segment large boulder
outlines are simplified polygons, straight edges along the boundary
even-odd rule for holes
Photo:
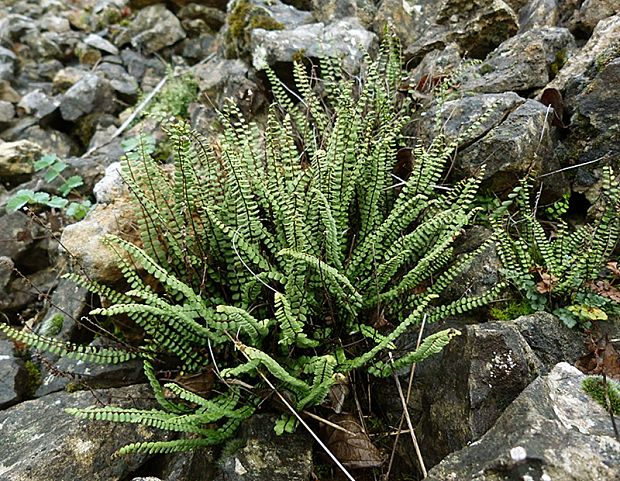
[[[277,417],[265,415],[255,415],[244,423],[238,436],[241,445],[236,452],[224,456],[220,463],[221,469],[220,473],[216,476],[215,481],[306,481],[310,478],[313,466],[312,461],[312,444],[305,433],[300,428],[296,433],[283,435],[284,437],[277,436],[272,428]]]
[[[135,48],[141,49],[146,54],[157,52],[165,48],[173,45],[187,36],[182,27],[179,19],[162,3],[157,4],[148,6],[138,12],[138,15],[132,20],[127,29],[116,38],[115,43],[119,47],[129,43]]]
[[[583,391],[581,384],[585,376],[575,368],[565,363],[560,363],[547,375],[536,380],[522,392],[484,436],[475,443],[450,455],[430,471],[426,481],[511,481],[517,479],[577,481],[595,481],[620,479],[620,443],[615,438],[609,414]]]
[[[461,88],[466,91],[473,91],[489,93],[500,93],[509,91],[520,92],[544,87],[558,71],[571,51],[575,49],[575,42],[573,37],[567,29],[554,27],[544,27],[530,30],[505,41],[485,59],[484,63],[470,70],[474,75],[464,81]]]
[[[502,0],[482,1],[446,0],[441,6],[434,21],[419,38],[406,48],[405,55],[408,59],[419,60],[425,55],[433,50],[442,49],[447,45],[454,42],[459,45],[462,53],[467,52],[469,57],[481,59],[507,39],[517,33],[519,27],[517,15],[511,7]]]
[[[346,71],[357,71],[364,55],[376,41],[376,36],[362,27],[356,18],[341,19],[329,24],[317,23],[300,26],[290,30],[272,30],[256,29],[252,31],[252,42],[253,46],[252,59],[253,65],[258,71],[278,62],[292,62],[300,53],[307,57],[318,58],[337,58],[341,60],[341,64]]]
[[[67,408],[83,408],[91,406],[111,405],[147,409],[153,407],[152,396],[147,386],[139,385],[123,388],[94,391],[83,391],[71,394],[64,392],[55,393],[38,399],[21,403],[0,413],[0,446],[0,474],[4,481],[51,481],[66,480],[119,481],[136,469],[149,458],[145,455],[137,454],[120,457],[113,456],[114,452],[125,445],[134,442],[165,439],[165,435],[152,429],[125,423],[96,422],[77,419],[63,411]]]

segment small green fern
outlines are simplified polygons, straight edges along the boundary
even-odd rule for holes
[[[591,283],[598,278],[600,272],[611,255],[618,242],[620,231],[620,192],[611,167],[603,167],[601,193],[594,222],[573,230],[561,219],[553,237],[548,236],[541,223],[529,207],[531,186],[526,180],[513,191],[509,198],[496,213],[494,222],[499,243],[498,249],[506,277],[522,292],[533,310],[550,310],[559,317],[570,327],[580,324],[587,327],[592,320],[607,318],[607,312],[620,312],[620,306],[613,299],[599,295],[591,289]],[[515,202],[518,211],[513,215],[508,215],[509,208]],[[510,236],[510,230],[518,234]]]
[[[430,323],[483,306],[496,296],[502,284],[483,295],[441,304],[438,296],[472,261],[479,250],[454,262],[453,242],[476,214],[473,203],[481,178],[466,179],[447,192],[435,189],[459,141],[447,144],[440,132],[430,146],[416,145],[411,173],[400,190],[392,187],[397,152],[406,140],[400,136],[410,107],[399,94],[400,60],[398,45],[392,39],[383,44],[378,60],[368,63],[363,83],[337,77],[333,65],[323,66],[325,97],[319,97],[316,79],[299,63],[293,70],[302,101],[297,106],[272,72],[268,72],[276,101],[264,130],[246,120],[234,105],[222,117],[223,135],[211,143],[180,121],[165,125],[175,156],[173,173],[160,167],[152,156],[152,146],[139,138],[122,161],[122,175],[134,196],[140,240],[136,245],[115,236],[105,242],[119,253],[119,265],[129,289],[122,292],[70,275],[77,283],[107,298],[112,304],[92,311],[95,316],[127,316],[144,330],[146,337],[139,353],[145,358],[145,372],[162,410],[140,411],[109,407],[70,411],[87,419],[140,423],[200,437],[126,446],[121,452],[174,452],[225,441],[259,403],[263,375],[273,379],[298,411],[322,405],[333,386],[355,369],[366,367],[374,374],[382,377],[440,351],[459,332],[451,328],[427,337],[418,350],[402,355],[395,348],[400,337],[425,319]],[[152,365],[163,356],[175,358],[181,372],[216,371],[219,379],[209,393],[196,394],[174,384],[160,385]],[[380,312],[395,327],[383,333],[371,326],[374,313]],[[296,422],[283,416],[275,427],[280,432],[294,429]],[[234,387],[250,383],[258,389],[240,391]],[[27,339],[44,347],[40,339]]]

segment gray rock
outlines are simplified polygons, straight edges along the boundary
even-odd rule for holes
[[[57,73],[59,71],[63,68],[63,64],[59,61],[55,59],[52,59],[47,61],[43,62],[37,64],[37,73],[38,77],[45,80],[52,81]]]
[[[413,85],[420,85],[422,92],[432,89],[432,82],[424,82],[424,76],[428,79],[439,78],[452,75],[462,64],[462,59],[459,46],[455,43],[450,43],[442,49],[435,50],[426,54],[422,60],[411,72],[408,78],[414,81]]]
[[[107,365],[91,364],[66,358],[50,360],[47,355],[43,354],[49,360],[42,369],[42,376],[41,383],[34,394],[34,397],[42,397],[63,390],[90,389],[104,389],[114,387],[120,387],[145,382],[142,360],[133,360],[119,364]],[[101,342],[96,340],[88,345],[95,346],[102,346]]]
[[[383,32],[386,26],[393,28],[401,40],[405,48],[421,38],[424,33],[433,23],[434,16],[437,10],[437,1],[433,0],[421,0],[414,2],[404,2],[401,0],[382,0],[378,6],[373,25],[373,31],[378,32]]]
[[[584,375],[575,368],[565,363],[559,363],[548,375],[539,378],[526,388],[497,421],[490,431],[477,442],[449,456],[429,472],[428,481],[506,481],[518,479],[577,481],[595,481],[620,479],[620,443],[615,440],[608,413],[582,390],[581,385]]]
[[[251,38],[255,29],[275,31],[292,30],[300,26],[312,23],[314,19],[310,12],[299,10],[278,0],[273,1],[263,0],[237,0],[229,3],[226,26],[221,32],[225,50],[225,56],[229,58],[241,58],[246,59],[251,56],[256,45]]]
[[[143,408],[152,408],[152,396],[149,388],[144,385],[96,391],[84,391],[71,394],[64,392],[57,393],[20,404],[0,413],[0,423],[3,427],[0,438],[3,448],[0,452],[1,479],[8,481],[49,481],[68,480],[119,481],[136,469],[148,459],[147,455],[111,456],[115,451],[126,444],[151,439],[155,436],[159,439],[166,439],[155,430],[126,423],[114,423],[79,420],[64,412],[64,408],[83,408],[96,405],[110,405]]]
[[[479,74],[464,80],[461,88],[466,91],[472,91],[490,93],[499,93],[509,91],[524,91],[544,87],[550,81],[550,77],[555,67],[555,74],[575,47],[575,42],[573,37],[567,29],[554,27],[543,27],[530,30],[507,40],[489,55],[483,64],[472,69]]]
[[[559,166],[553,155],[553,147],[550,132],[550,116],[546,107],[540,103],[532,100],[528,100],[513,111],[496,127],[491,130],[484,136],[458,154],[456,166],[459,176],[474,176],[485,166],[483,181],[487,188],[494,192],[504,192],[511,189],[531,171],[546,173],[556,170]],[[562,184],[561,177],[556,176],[556,189]]]
[[[248,66],[242,60],[225,60],[217,57],[203,64],[198,64],[191,69],[198,83],[200,94],[210,100],[208,104],[222,109],[227,98],[233,99],[234,103],[240,107],[244,113],[256,112],[267,102],[256,81],[252,79]],[[191,111],[195,113],[199,111],[206,111],[206,107],[196,105]],[[214,127],[212,122],[208,122],[203,126],[210,130]],[[214,113],[212,107],[208,112]]]
[[[419,419],[417,433],[420,445],[424,447],[424,459],[432,466],[452,452],[479,438],[487,431],[510,404],[539,374],[541,363],[515,327],[503,322],[491,322],[460,327],[462,335],[455,338],[433,362],[416,367],[416,380],[414,384],[413,419]]]
[[[15,114],[15,109],[12,103],[0,99],[0,124],[3,124],[9,122],[14,118]]]
[[[114,162],[106,168],[104,176],[93,188],[93,193],[98,204],[109,204],[120,198],[129,194],[127,186],[123,181],[120,171],[121,167],[120,162]]]
[[[138,85],[135,79],[120,65],[107,62],[103,62],[97,66],[96,73],[108,80],[113,90],[121,94],[132,96],[138,95]]]
[[[255,415],[244,423],[238,436],[246,444],[236,452],[222,459],[220,464],[221,472],[216,476],[215,481],[306,481],[310,478],[312,471],[312,444],[301,429],[293,434],[286,433],[280,437],[275,435],[273,428],[276,416],[260,415]]]
[[[80,80],[79,80],[65,92],[61,98],[60,109],[63,119],[73,121],[84,115],[95,111],[100,112],[109,112],[114,110],[114,101],[109,82],[92,73],[85,73]]]
[[[530,0],[519,12],[519,33],[525,32],[534,28],[547,26],[552,27],[556,26],[559,20],[560,12],[557,0]]]
[[[0,383],[0,409],[4,409],[19,402],[23,398],[28,380],[27,373],[24,367],[23,361],[14,355],[14,347],[13,342],[0,338],[0,379],[3,379]]]
[[[0,256],[0,295],[5,295],[5,290],[13,274],[14,264],[11,258],[3,255],[4,256]]]
[[[472,2],[468,0],[449,0],[444,3],[436,18],[436,22],[427,29],[424,34],[406,49],[405,56],[409,59],[420,59],[428,53],[434,50],[443,48],[448,44],[453,42],[459,45],[462,53],[467,52],[468,57],[481,59],[518,31],[518,18],[513,9],[502,0]]]
[[[22,177],[31,175],[34,171],[33,162],[41,156],[41,149],[38,145],[26,140],[11,142],[6,142],[0,145],[0,178],[5,180],[17,177]]]
[[[16,262],[28,251],[33,244],[35,238],[42,234],[42,228],[25,214],[21,212],[17,212],[10,214],[5,214],[0,217],[0,232],[4,233],[0,239],[0,255],[5,256]]]
[[[17,135],[17,139],[24,139],[35,143],[41,147],[42,152],[54,152],[58,157],[63,158],[76,154],[79,149],[74,140],[67,134],[63,132],[49,128],[43,128],[36,124],[26,128]]]
[[[614,48],[620,35],[620,15],[614,15],[599,22],[593,32],[590,38],[583,48],[570,57],[558,74],[555,79],[548,84],[546,88],[555,88],[562,91],[569,90],[581,90],[588,79],[588,71],[594,60],[604,53],[608,50]]]
[[[71,27],[69,21],[65,18],[60,16],[52,15],[45,15],[40,19],[38,23],[41,30],[55,32],[59,33],[69,31]]]
[[[107,40],[98,35],[94,34],[89,34],[84,40],[85,44],[110,54],[114,55],[118,55],[119,52],[117,47]]]
[[[144,9],[140,10],[128,27],[127,31],[117,37],[115,44],[121,46],[130,42],[134,48],[140,48],[146,54],[150,54],[172,45],[186,37],[185,33],[178,18],[162,4],[158,4],[145,7]]]
[[[511,322],[519,331],[541,362],[541,372],[547,374],[558,362],[567,362],[574,364],[584,351],[584,340],[582,335],[573,329],[568,328],[562,321],[550,313],[538,312],[533,314],[520,317]]]
[[[5,16],[4,18],[0,19],[0,42],[4,44],[9,44],[12,42],[17,41],[25,35],[29,31],[36,29],[35,21],[28,17],[17,13],[13,13]]]
[[[0,310],[18,311],[26,308],[30,304],[34,303],[40,299],[41,293],[48,292],[54,289],[58,281],[58,273],[54,268],[46,267],[40,261],[38,265],[32,267],[40,269],[32,274],[17,277],[10,282],[7,291],[8,295],[6,299],[0,299]],[[35,259],[25,258],[28,264],[35,264]],[[49,258],[44,260],[49,263]]]
[[[595,77],[581,93],[576,97],[575,102],[576,111],[575,116],[581,115],[588,118],[590,125],[602,133],[615,132],[617,136],[617,140],[620,140],[620,120],[617,115],[620,110],[620,101],[617,94],[620,84],[620,51],[617,57],[601,68]]]
[[[226,19],[226,14],[222,10],[202,4],[194,3],[189,3],[181,8],[177,15],[181,20],[185,30],[200,33],[204,32],[209,33],[217,32],[225,23]],[[187,28],[191,25],[197,25],[198,27]]]
[[[216,468],[216,458],[214,454],[214,450],[208,448],[204,448],[185,453],[178,453],[176,456],[164,458],[160,476],[166,481],[208,480],[213,480]]]
[[[0,47],[0,80],[12,80],[15,75],[17,70],[18,60],[17,56],[10,50],[1,46]]]
[[[377,10],[373,1],[369,0],[312,0],[312,10],[315,17],[318,21],[328,23],[336,19],[341,19],[349,17],[356,17],[362,26],[366,28],[371,27]]]
[[[290,30],[279,30],[269,31],[261,29],[252,30],[253,53],[252,58],[253,65],[258,71],[277,62],[292,62],[296,54],[303,52],[306,57],[327,58],[340,58],[344,69],[351,71],[358,71],[364,54],[376,41],[376,36],[363,28],[355,18],[349,18],[336,21],[328,25],[321,23],[300,26]]]
[[[47,116],[56,110],[60,104],[60,100],[56,97],[48,95],[39,89],[36,89],[23,96],[18,104],[18,108],[22,109],[26,114],[35,116],[36,118],[41,119]]]
[[[584,0],[579,9],[570,21],[570,25],[572,29],[590,32],[597,26],[600,21],[612,16],[616,14],[620,14],[620,4],[615,0]]]

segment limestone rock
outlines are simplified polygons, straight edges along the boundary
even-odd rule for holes
[[[32,142],[25,140],[20,140],[13,142],[6,142],[0,145],[0,178],[5,180],[17,177],[30,176],[34,171],[33,163],[42,155],[40,147]]]
[[[186,37],[186,33],[183,29],[179,20],[162,2],[157,4],[148,6],[138,12],[138,14],[131,22],[126,32],[117,37],[115,42],[118,47],[130,42],[133,47],[142,49],[145,54],[150,54],[172,45]]]
[[[558,25],[560,13],[557,0],[530,0],[519,12],[519,34],[535,28],[542,27],[554,27]]]
[[[312,0],[312,10],[315,18],[320,22],[328,23],[336,19],[341,19],[349,17],[353,17],[357,18],[361,25],[367,28],[372,25],[376,12],[375,2],[368,0]]]
[[[376,36],[363,28],[355,18],[346,18],[329,24],[317,23],[300,26],[291,30],[277,30],[271,31],[260,29],[252,30],[252,43],[254,47],[252,57],[253,66],[259,70],[279,62],[291,62],[301,51],[306,57],[324,58],[329,57],[342,58],[342,65],[345,70],[352,71],[358,70],[365,51],[369,50],[376,40]]]
[[[115,110],[114,101],[109,83],[101,78],[97,75],[90,73],[85,73],[80,80],[79,80],[65,92],[61,99],[60,109],[63,119],[73,121],[85,115],[95,111],[100,112],[109,112]]]
[[[428,473],[427,481],[507,481],[515,479],[541,479],[571,481],[595,481],[620,479],[620,443],[615,439],[608,413],[582,390],[581,385],[584,375],[575,368],[565,363],[560,363],[547,375],[536,380],[512,403],[495,424],[478,442],[450,455]]]
[[[115,423],[80,420],[64,412],[64,408],[81,408],[103,404],[147,409],[153,407],[150,389],[143,385],[90,392],[84,391],[71,394],[64,392],[55,393],[35,400],[24,402],[0,413],[0,424],[2,428],[0,435],[0,471],[3,481],[51,481],[66,480],[119,481],[146,461],[147,456],[137,454],[119,457],[111,456],[115,451],[128,443],[152,440],[164,440],[164,436],[152,429],[125,423]]]
[[[14,355],[14,345],[11,341],[0,338],[0,378],[3,382],[0,382],[0,409],[4,409],[20,401],[25,393],[28,377],[22,360],[18,358]]]
[[[473,176],[485,165],[483,180],[486,186],[494,192],[503,192],[511,189],[532,170],[543,173],[549,172],[557,169],[558,165],[553,156],[553,148],[550,132],[549,115],[546,107],[540,103],[532,100],[527,100],[510,113],[499,125],[458,154],[456,169],[461,176]],[[557,177],[556,188],[560,186],[561,177]]]
[[[299,430],[291,435],[287,433],[280,437],[275,435],[273,428],[276,417],[265,415],[255,415],[242,425],[238,438],[245,440],[245,446],[233,454],[223,459],[221,463],[221,472],[214,481],[307,481],[310,477],[312,470],[312,445],[303,431]]]
[[[580,51],[571,56],[553,81],[548,84],[546,88],[554,88],[564,91],[570,83],[571,85],[571,90],[580,90],[587,79],[587,73],[594,60],[609,49],[614,47],[620,37],[620,14],[606,18],[599,22],[593,32],[590,38]]]
[[[131,232],[134,215],[134,210],[132,205],[125,197],[111,204],[98,205],[81,221],[66,227],[63,232],[61,239],[61,250],[66,252],[74,265],[80,267],[89,278],[101,282],[113,283],[121,278],[121,274],[118,268],[118,259],[117,254],[102,243],[104,236],[110,234],[118,234]]]
[[[418,426],[418,439],[425,448],[425,458],[430,465],[434,465],[448,454],[479,438],[489,429],[508,406],[540,372],[540,361],[515,327],[502,322],[490,322],[482,324],[462,326],[462,335],[454,339],[432,363],[418,366],[416,373],[418,386],[414,385],[414,392],[420,392],[422,397],[415,401],[414,419],[420,419]]]
[[[9,122],[14,118],[15,114],[15,109],[11,103],[0,99],[0,126],[5,123]]]
[[[27,114],[35,116],[37,119],[41,119],[49,115],[57,109],[60,104],[60,99],[48,95],[39,89],[35,89],[23,96],[18,104],[18,108]]]
[[[544,27],[530,30],[505,41],[498,48],[488,55],[484,63],[472,69],[473,76],[465,79],[461,87],[463,90],[490,93],[498,93],[510,91],[520,92],[543,87],[547,85],[555,68],[555,74],[561,67],[565,60],[575,48],[575,40],[566,28]]]
[[[5,256],[11,259],[15,262],[25,255],[34,243],[34,239],[42,234],[42,228],[25,214],[21,212],[13,212],[15,213],[0,215],[0,230],[3,234],[0,240],[0,255]],[[5,144],[0,144],[1,148]]]
[[[434,50],[443,48],[448,44],[453,42],[459,45],[462,53],[467,52],[469,57],[481,59],[518,31],[518,17],[511,7],[502,0],[494,0],[490,2],[454,0],[445,1],[433,24],[414,42],[406,48],[405,55],[408,59],[420,59],[428,53]]]

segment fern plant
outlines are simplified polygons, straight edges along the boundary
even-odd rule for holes
[[[452,244],[476,212],[472,207],[480,178],[465,179],[447,192],[435,188],[459,140],[447,144],[440,132],[429,146],[416,145],[411,173],[402,186],[393,187],[397,151],[406,141],[400,134],[410,107],[397,93],[401,76],[399,47],[391,40],[383,44],[377,61],[368,60],[362,83],[339,77],[334,62],[323,65],[322,96],[318,94],[317,81],[300,62],[293,66],[298,95],[290,96],[272,72],[268,72],[275,101],[265,129],[245,119],[233,104],[222,117],[223,135],[211,143],[179,120],[165,125],[175,155],[174,170],[162,169],[151,156],[152,149],[145,141],[122,160],[122,174],[134,196],[141,242],[134,244],[118,237],[107,237],[107,245],[119,253],[119,264],[129,289],[121,293],[71,274],[73,280],[105,298],[107,306],[92,311],[93,316],[127,316],[145,331],[145,340],[138,353],[145,361],[145,372],[162,409],[148,412],[104,407],[71,412],[90,419],[135,422],[191,434],[188,439],[140,443],[122,448],[122,452],[173,452],[223,442],[260,402],[263,379],[270,378],[299,411],[321,405],[336,384],[354,369],[365,367],[374,375],[383,376],[440,351],[459,332],[451,328],[429,336],[416,351],[388,357],[404,333],[425,320],[432,322],[479,307],[494,299],[502,285],[479,297],[464,297],[447,304],[437,303],[439,295],[485,246],[453,263]],[[161,387],[153,367],[158,360],[172,355],[184,373],[211,372],[218,378],[212,390],[199,395],[171,382]],[[294,429],[295,421],[285,414],[275,427],[278,432]],[[13,328],[2,329],[15,337]]]
[[[533,310],[549,310],[558,316],[569,328],[580,324],[587,328],[592,320],[606,320],[611,313],[620,314],[620,308],[614,291],[595,283],[617,244],[620,231],[620,190],[611,167],[603,167],[600,198],[597,203],[594,222],[571,230],[566,222],[560,220],[553,236],[549,236],[529,205],[531,186],[526,179],[512,193],[509,200],[499,209],[494,221],[499,241],[499,251],[506,277],[522,292]],[[508,215],[508,206],[514,202],[518,211],[513,215]]]

